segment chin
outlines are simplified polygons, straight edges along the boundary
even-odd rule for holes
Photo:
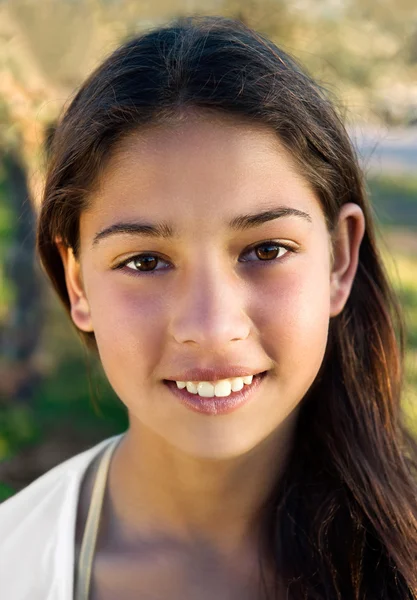
[[[185,438],[183,437],[179,440],[170,440],[170,444],[174,446],[183,453],[189,456],[197,459],[218,461],[236,459],[251,452],[262,443],[263,439],[258,440],[248,439],[244,436],[240,434],[237,438],[229,435],[211,435],[206,437],[202,435],[195,438]]]

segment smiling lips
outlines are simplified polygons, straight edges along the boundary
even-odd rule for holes
[[[255,375],[251,375],[243,377],[237,377],[227,380],[222,380],[210,382],[206,381],[165,381],[165,383],[171,391],[179,400],[182,404],[193,411],[208,415],[224,415],[234,411],[245,404],[252,398],[256,397],[255,392],[267,375],[266,371]],[[232,390],[232,383],[233,385],[236,391]],[[244,382],[245,377],[249,383]]]
[[[205,398],[220,397],[227,397],[233,392],[237,392],[243,389],[244,385],[250,385],[253,379],[253,375],[249,375],[244,377],[236,377],[229,379],[223,379],[215,382],[201,381],[176,381],[177,388],[182,389],[186,388],[189,393],[193,394],[197,394],[201,397]]]

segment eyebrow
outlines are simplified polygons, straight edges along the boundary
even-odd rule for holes
[[[173,226],[166,222],[156,223],[130,222],[121,222],[112,225],[102,230],[96,234],[93,240],[93,246],[98,244],[99,241],[110,236],[124,234],[149,237],[153,238],[172,239],[180,237],[173,227]],[[261,225],[266,222],[285,217],[292,216],[304,219],[311,223],[313,218],[307,213],[297,209],[283,206],[256,213],[240,215],[233,218],[228,225],[230,229],[237,231],[244,231]]]

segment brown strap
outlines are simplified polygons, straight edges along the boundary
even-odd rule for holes
[[[109,443],[100,461],[94,484],[80,552],[76,585],[75,600],[88,600],[91,581],[92,568],[101,514],[102,507],[110,461],[114,451],[122,436],[118,436],[114,441]]]

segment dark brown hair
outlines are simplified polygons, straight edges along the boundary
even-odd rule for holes
[[[263,509],[263,548],[273,562],[277,576],[292,599],[359,599],[401,600],[417,598],[417,521],[414,443],[401,423],[400,399],[402,383],[403,337],[401,319],[376,246],[372,215],[357,160],[344,126],[326,95],[289,55],[241,23],[221,18],[187,18],[132,39],[113,53],[82,85],[66,111],[54,135],[38,229],[38,249],[44,267],[66,307],[70,309],[63,268],[56,244],[58,238],[78,253],[79,217],[88,204],[90,194],[115,146],[125,136],[142,127],[163,123],[189,110],[211,111],[271,127],[296,161],[320,200],[331,232],[343,203],[356,202],[365,214],[366,230],[360,250],[359,266],[348,302],[340,315],[331,320],[328,347],[320,373],[302,403],[294,447],[285,473]],[[90,345],[94,345],[94,334],[82,334]]]

